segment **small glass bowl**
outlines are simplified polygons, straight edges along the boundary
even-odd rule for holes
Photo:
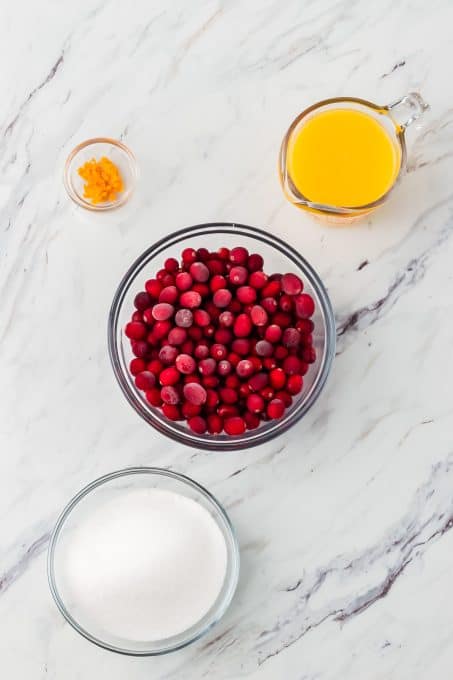
[[[230,520],[221,504],[203,487],[188,477],[165,469],[148,467],[138,467],[115,471],[94,481],[80,491],[68,504],[58,519],[50,540],[48,555],[48,577],[50,589],[58,609],[73,628],[91,642],[110,651],[133,656],[153,656],[168,653],[189,645],[203,636],[221,619],[231,602],[238,582],[240,561],[238,543]],[[220,593],[210,609],[201,620],[180,634],[158,641],[136,641],[116,637],[104,630],[98,629],[89,619],[89,613],[75,602],[71,601],[70,584],[65,581],[65,557],[72,533],[80,521],[88,519],[99,506],[132,489],[154,487],[171,491],[187,497],[199,503],[214,519],[225,540],[227,555],[227,564],[224,582]]]
[[[126,398],[143,419],[162,433],[183,444],[209,450],[237,450],[265,443],[292,427],[313,405],[325,384],[335,352],[336,335],[334,315],[328,295],[318,275],[307,261],[292,247],[275,236],[256,228],[234,223],[209,223],[186,228],[171,234],[150,247],[134,262],[121,281],[113,299],[108,322],[108,343],[110,357],[115,375]],[[146,401],[143,393],[137,389],[129,369],[129,363],[133,357],[129,340],[124,333],[124,328],[135,309],[133,302],[136,294],[145,288],[145,282],[156,274],[167,258],[174,257],[179,260],[183,249],[189,247],[215,250],[223,246],[229,247],[243,246],[251,252],[257,252],[264,257],[264,270],[268,273],[277,272],[281,273],[292,272],[298,274],[304,282],[304,290],[312,296],[315,302],[313,342],[317,357],[304,377],[304,386],[302,392],[293,398],[293,404],[285,412],[281,419],[264,422],[256,429],[234,436],[223,434],[197,434],[191,431],[185,422],[173,422],[166,418],[158,408],[152,406]]]
[[[135,187],[138,176],[138,167],[136,159],[131,150],[120,141],[108,138],[99,137],[87,140],[75,147],[66,160],[63,179],[66,190],[70,198],[80,207],[97,212],[112,210],[125,204],[129,199]],[[123,181],[124,189],[118,195],[117,200],[94,204],[83,196],[85,182],[78,173],[79,168],[86,162],[94,158],[98,160],[105,155],[118,167]]]

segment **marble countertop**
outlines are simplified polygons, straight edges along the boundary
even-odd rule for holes
[[[1,112],[0,254],[1,414],[0,441],[0,641],[2,675],[11,680],[145,680],[189,680],[203,678],[222,680],[420,680],[451,677],[453,658],[453,491],[452,397],[453,393],[453,116],[450,69],[453,52],[453,5],[447,0],[384,0],[378,3],[338,0],[139,2],[107,1],[29,3],[19,0],[4,7],[0,29],[3,58]],[[337,318],[338,348],[330,380],[315,407],[293,430],[257,450],[217,455],[186,449],[159,436],[127,405],[114,379],[106,351],[106,320],[113,293],[125,269],[144,248],[171,231],[197,222],[234,220],[271,230],[298,248],[320,273],[329,290]],[[55,518],[74,492],[99,475],[129,465],[169,466],[202,482],[225,504],[238,531],[242,557],[240,584],[231,609],[211,635],[183,651],[160,658],[132,659],[100,650],[77,635],[56,611],[46,583],[46,546]],[[409,173],[386,206],[358,225],[341,229],[321,225],[285,202],[276,177],[276,159],[280,140],[291,119],[308,104],[327,97],[347,94],[385,103],[418,89],[432,106],[423,124],[408,130]],[[63,162],[74,144],[97,134],[123,139],[137,153],[142,178],[128,208],[102,217],[78,213],[66,197],[61,180]]]

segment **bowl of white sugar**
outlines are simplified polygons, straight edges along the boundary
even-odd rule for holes
[[[234,595],[239,575],[239,549],[232,525],[223,507],[206,489],[188,477],[164,469],[141,467],[117,471],[96,480],[80,491],[69,503],[58,520],[51,538],[48,556],[48,571],[50,588],[56,604],[67,621],[84,637],[102,647],[119,653],[142,656],[163,654],[186,646],[207,633],[223,616]]]

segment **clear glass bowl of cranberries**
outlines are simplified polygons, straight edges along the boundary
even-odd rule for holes
[[[110,312],[108,336],[110,357],[115,375],[127,400],[146,421],[162,433],[186,445],[212,450],[237,450],[264,443],[289,429],[311,408],[325,384],[335,352],[335,321],[327,293],[318,275],[304,258],[287,243],[260,229],[233,223],[210,223],[187,228],[174,233],[149,248],[130,267],[116,291]]]

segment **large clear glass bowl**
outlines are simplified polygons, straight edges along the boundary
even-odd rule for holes
[[[231,602],[237,585],[239,573],[239,549],[232,525],[223,507],[210,493],[195,481],[185,476],[165,469],[148,467],[126,468],[110,473],[94,481],[79,492],[68,504],[58,519],[51,538],[48,554],[48,576],[51,592],[60,611],[73,628],[92,643],[111,651],[133,656],[151,656],[171,652],[186,646],[202,637],[220,620]],[[224,538],[227,552],[226,573],[222,588],[216,600],[200,621],[181,633],[162,640],[140,641],[120,638],[101,628],[85,603],[74,601],[73,592],[67,566],[72,536],[80,523],[89,523],[93,513],[104,503],[113,501],[134,489],[155,487],[183,495],[199,503],[212,516]]]
[[[295,249],[275,236],[259,229],[235,223],[209,223],[190,227],[170,234],[146,250],[131,266],[120,283],[113,299],[108,322],[108,346],[114,373],[126,398],[141,417],[163,434],[183,444],[209,450],[236,450],[251,447],[268,441],[289,429],[312,407],[325,384],[335,352],[336,331],[332,307],[326,290],[315,270]],[[189,247],[216,250],[222,246],[230,248],[242,246],[253,252],[261,254],[264,259],[264,269],[268,274],[292,272],[298,274],[304,282],[304,290],[313,297],[315,304],[313,343],[317,357],[304,378],[304,386],[302,392],[294,398],[292,406],[286,410],[282,418],[261,423],[258,428],[236,436],[226,435],[196,434],[189,429],[185,422],[173,422],[166,418],[159,409],[150,405],[146,400],[144,394],[136,388],[133,377],[129,371],[129,362],[133,357],[128,339],[124,333],[124,328],[135,308],[133,302],[136,295],[163,265],[164,260],[172,256],[179,260],[182,249]]]

